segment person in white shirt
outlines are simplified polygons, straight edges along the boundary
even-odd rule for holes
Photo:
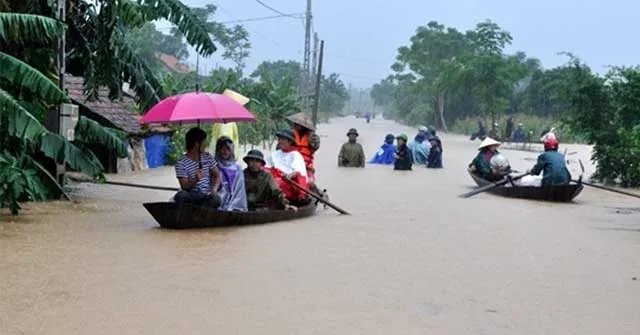
[[[309,203],[311,200],[307,193],[293,186],[288,180],[292,181],[308,190],[308,178],[307,171],[303,156],[294,148],[295,139],[292,130],[284,130],[277,133],[278,141],[278,149],[271,153],[267,160],[265,167],[273,176],[289,201],[296,206],[302,206]]]

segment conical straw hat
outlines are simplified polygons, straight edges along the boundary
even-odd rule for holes
[[[294,114],[286,118],[290,121],[301,126],[310,130],[315,130],[311,117],[306,114],[303,112],[295,114]]]
[[[234,91],[226,88],[222,94],[230,98],[244,106],[245,105],[250,101],[250,99]]]
[[[494,145],[501,145],[501,143],[489,137],[486,137],[482,142],[478,148],[478,150]]]

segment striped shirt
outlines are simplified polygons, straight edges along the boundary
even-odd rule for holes
[[[211,154],[205,151],[201,156],[202,169],[204,174],[203,178],[199,180],[194,189],[194,191],[208,195],[212,193],[211,176],[211,169],[217,167],[217,163]],[[193,160],[185,154],[177,161],[175,166],[176,176],[178,179],[185,178],[192,180],[196,178],[196,173],[199,167],[199,163]]]

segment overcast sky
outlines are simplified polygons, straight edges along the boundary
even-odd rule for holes
[[[603,72],[606,65],[640,65],[640,47],[636,41],[637,25],[632,23],[640,11],[640,1],[624,0],[541,0],[530,1],[496,0],[458,0],[442,1],[406,0],[313,0],[313,26],[325,43],[325,72],[338,72],[345,82],[365,88],[387,76],[399,46],[406,45],[418,26],[433,20],[464,31],[472,28],[478,22],[490,19],[512,34],[514,41],[507,51],[512,52],[520,50],[540,59],[545,67],[554,67],[565,62],[567,57],[556,54],[566,50],[577,55],[598,72]],[[241,23],[248,29],[251,36],[252,49],[247,64],[249,72],[264,60],[291,59],[302,61],[304,45],[304,28],[302,20],[290,18]],[[211,2],[219,7],[215,20],[230,21],[275,15],[255,0],[185,0],[186,5],[201,6]],[[304,13],[307,0],[261,0],[266,4],[285,13]],[[225,64],[215,55],[201,62],[203,69],[209,70],[217,64]]]

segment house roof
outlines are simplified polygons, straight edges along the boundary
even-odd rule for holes
[[[140,134],[143,132],[139,121],[140,117],[136,110],[136,103],[134,99],[124,96],[121,101],[111,101],[108,96],[108,88],[100,88],[99,93],[100,100],[88,101],[84,94],[84,79],[81,77],[75,77],[65,73],[64,80],[64,86],[67,91],[70,98],[76,103],[80,104],[89,110],[86,116],[104,125],[114,127],[122,130],[130,134]]]
[[[166,54],[160,53],[156,53],[156,57],[170,70],[176,73],[185,74],[191,72],[191,69],[186,65],[180,62],[180,60],[173,56]]]

